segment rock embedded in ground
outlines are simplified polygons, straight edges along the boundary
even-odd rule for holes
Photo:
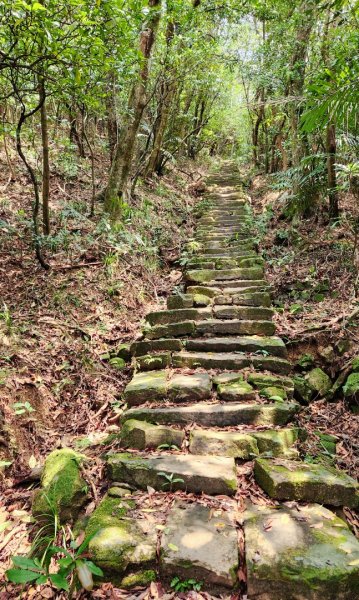
[[[270,497],[279,500],[297,500],[307,502],[319,502],[327,505],[357,507],[359,504],[358,485],[356,481],[343,472],[339,472],[333,467],[317,464],[292,461],[284,459],[269,460],[260,458],[255,461],[254,473],[256,481],[267,493]]]
[[[301,404],[309,404],[312,399],[314,394],[313,390],[305,378],[300,376],[296,376],[293,378],[294,386],[294,392],[295,398],[301,402]]]
[[[239,557],[237,533],[234,523],[234,511],[214,510],[209,507],[194,503],[176,502],[169,512],[161,541],[160,560],[160,574],[165,581],[169,582],[176,576],[182,580],[193,579],[202,584],[201,589],[208,590],[211,594],[223,592],[236,586],[239,563]]]
[[[68,448],[64,448],[50,453],[46,459],[41,478],[41,489],[35,492],[32,505],[32,512],[35,518],[42,521],[52,521],[56,513],[62,523],[75,520],[80,510],[87,498],[87,483],[83,478],[81,472],[81,465],[86,457]]]
[[[359,542],[350,531],[347,525],[333,513],[324,507],[315,504],[310,506],[280,507],[272,507],[250,505],[244,515],[244,526],[248,595],[249,599],[268,600],[352,600],[359,597]]]
[[[235,463],[232,458],[208,456],[206,457],[190,455],[164,455],[147,458],[143,458],[132,454],[124,453],[109,456],[108,467],[109,475],[112,480],[121,480],[141,489],[146,489],[150,486],[158,490],[184,490],[188,492],[216,495],[220,494],[233,495],[237,488]]]
[[[332,386],[331,380],[327,374],[320,368],[315,368],[310,371],[306,376],[307,383],[313,391],[320,396],[325,396],[330,390]]]

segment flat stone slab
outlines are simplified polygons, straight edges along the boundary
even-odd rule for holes
[[[146,320],[151,326],[171,324],[188,321],[194,321],[212,317],[212,309],[206,307],[204,308],[181,308],[170,310],[164,310],[147,314]]]
[[[195,493],[205,493],[211,495],[233,495],[236,491],[237,487],[236,466],[233,458],[211,456],[177,455],[165,455],[147,458],[143,458],[127,453],[111,455],[108,460],[108,467],[110,478],[114,481],[125,482],[141,489],[145,489],[150,486],[158,490],[182,490]]]
[[[247,403],[238,403],[216,404],[198,403],[194,405],[173,407],[132,409],[126,411],[121,419],[124,421],[131,418],[161,424],[188,424],[194,422],[200,425],[209,427],[213,426],[217,427],[246,424],[261,425],[284,425],[288,423],[300,408],[299,404],[292,402],[283,402],[285,403],[267,405],[263,404]]]
[[[291,364],[285,359],[271,356],[263,356],[247,355],[242,353],[196,352],[181,351],[180,353],[174,353],[172,357],[172,365],[175,367],[183,367],[213,369],[222,369],[226,370],[237,369],[243,369],[252,366],[257,369],[265,370],[269,370],[275,373],[279,373],[288,374],[291,368]]]
[[[218,385],[217,391],[218,397],[222,400],[227,401],[256,400],[256,393],[250,384],[244,381],[235,381],[233,382],[224,383]]]
[[[246,555],[248,598],[258,600],[353,600],[358,597],[359,567],[359,542],[350,531],[347,525],[332,512],[321,506],[315,504],[291,508],[285,506],[275,509],[262,506],[250,506],[244,516],[244,529],[246,544]]]
[[[201,400],[209,398],[211,394],[212,385],[210,376],[206,373],[197,373],[192,375],[182,374],[174,374],[169,381],[168,390],[168,398],[175,402]]]
[[[174,445],[180,448],[184,440],[185,435],[183,431],[174,429],[170,427],[150,424],[145,421],[131,420],[132,419],[126,421],[122,426],[120,435],[121,445],[124,448],[131,448],[141,450],[148,448],[157,448],[162,445],[165,445],[170,447]]]
[[[229,281],[237,279],[248,280],[257,280],[263,278],[263,268],[259,267],[250,267],[248,268],[243,268],[216,270],[207,270],[203,269],[187,271],[185,275],[187,281],[191,283],[198,284],[208,283],[210,281]]]
[[[209,398],[211,394],[212,383],[208,373],[199,373],[191,375],[181,374],[175,374],[171,376],[167,370],[162,371],[138,372],[124,390],[124,398],[129,406],[134,406],[139,405],[147,401],[159,401],[167,398],[175,402],[201,400]]]
[[[190,444],[189,449],[192,454],[203,455],[209,454],[212,455],[226,456],[243,459],[252,459],[259,454],[257,443],[254,437],[248,434],[229,431],[218,431],[195,429],[190,433]]]
[[[152,352],[163,351],[180,351],[182,348],[182,342],[180,339],[172,338],[166,339],[161,339],[141,341],[133,342],[130,348],[131,354],[136,357],[146,355]]]
[[[177,575],[181,580],[194,579],[198,582],[202,582],[202,589],[219,592],[222,588],[232,588],[236,585],[239,562],[239,555],[236,529],[234,523],[234,513],[231,520],[231,511],[215,510],[199,504],[192,504],[176,502],[169,513],[161,542],[160,567],[160,575],[165,581],[169,581]]]
[[[206,338],[198,338],[190,339],[185,342],[186,349],[190,351],[225,352],[249,352],[254,353],[260,351],[264,351],[274,356],[285,358],[288,354],[284,342],[278,337],[267,337],[254,335],[252,336],[220,337]]]
[[[213,307],[213,317],[221,320],[228,319],[255,320],[270,321],[274,314],[272,309],[265,307],[257,307],[229,306],[223,306],[219,305]]]
[[[330,505],[355,507],[359,506],[358,483],[344,472],[339,472],[333,467],[325,467],[320,464],[312,464],[282,459],[256,459],[254,470],[256,482],[266,491],[270,497],[280,500],[298,500],[306,502],[317,502]]]
[[[202,321],[198,321],[194,324],[194,328],[193,332],[198,336],[203,335],[211,335],[216,336],[227,335],[248,335],[271,336],[275,333],[275,324],[271,321],[265,321],[255,320],[257,321],[235,319],[231,320],[210,319]]]

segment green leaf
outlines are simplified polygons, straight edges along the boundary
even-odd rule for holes
[[[49,578],[45,575],[42,575],[36,579],[36,584],[39,585],[43,585],[47,583],[48,579]]]
[[[168,546],[168,548],[175,552],[177,552],[179,550],[177,546],[175,544],[169,543]]]
[[[32,10],[35,11],[45,11],[47,10],[45,6],[44,6],[38,2],[34,2],[31,7]]]
[[[86,560],[85,563],[91,573],[98,576],[103,576],[103,571],[96,565],[91,561]]]
[[[51,574],[50,573],[49,578],[53,584],[56,588],[66,590],[64,591],[69,591],[69,586],[67,581],[62,574]]]
[[[31,571],[23,569],[10,569],[6,571],[6,575],[9,581],[16,584],[24,584],[36,580],[39,576],[38,572]]]
[[[12,559],[13,564],[17,567],[24,569],[36,570],[39,571],[39,568],[34,561],[35,560],[22,556],[13,556]]]

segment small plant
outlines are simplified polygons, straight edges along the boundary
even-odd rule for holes
[[[17,402],[12,405],[13,412],[17,415],[21,415],[27,413],[31,413],[35,410],[30,403],[31,402],[26,401],[24,402]]]
[[[176,477],[174,473],[169,474],[164,472],[159,472],[158,475],[162,477],[166,480],[162,485],[163,489],[164,488],[169,485],[169,491],[172,492],[173,485],[176,483],[184,483],[184,479]]]
[[[165,443],[158,446],[158,450],[180,450],[180,449],[177,445],[173,444]]]
[[[58,589],[68,591],[71,599],[76,588],[90,591],[93,587],[93,575],[99,576],[103,576],[102,570],[85,557],[85,552],[94,534],[84,539],[80,544],[75,540],[71,542],[68,549],[65,544],[61,547],[53,545],[48,545],[41,558],[17,556],[12,557],[12,561],[15,567],[6,571],[6,576],[12,583],[25,585],[32,582],[38,585],[49,583]],[[50,564],[54,557],[58,571],[55,573],[49,571]],[[39,547],[42,538],[37,539],[37,546]],[[56,558],[58,555],[64,555],[60,558]]]
[[[180,580],[179,576],[175,576],[172,580],[170,585],[172,589],[177,592],[181,592],[194,591],[198,592],[202,589],[203,582],[198,582],[194,579]]]
[[[12,333],[13,325],[13,321],[12,316],[10,310],[6,304],[4,302],[2,310],[0,313],[0,320],[3,321],[6,329],[7,334],[9,335]]]

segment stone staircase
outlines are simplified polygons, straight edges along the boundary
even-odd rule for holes
[[[228,593],[239,589],[238,572],[247,572],[246,594],[250,600],[334,600],[359,598],[359,544],[343,520],[322,505],[356,507],[358,503],[357,482],[332,467],[301,462],[296,445],[306,433],[295,425],[295,417],[301,406],[293,399],[293,384],[285,344],[276,336],[268,284],[265,278],[263,260],[257,253],[253,239],[251,207],[231,164],[224,164],[220,174],[209,178],[208,208],[199,219],[195,236],[188,246],[194,250],[186,266],[183,289],[168,298],[167,309],[147,314],[142,339],[132,343],[131,350],[136,370],[124,393],[127,408],[123,415],[120,442],[123,451],[109,456],[106,464],[112,485],[104,502],[111,503],[112,518],[106,520],[101,504],[92,517],[102,528],[89,545],[96,562],[129,587],[158,576],[166,583],[177,577],[182,580],[194,579],[211,593]],[[165,520],[156,532],[142,529],[146,517],[137,505],[131,504],[137,490],[165,492],[170,500]],[[236,470],[246,461],[253,461],[255,479],[272,501],[267,506],[248,504],[244,513],[237,511],[241,505],[241,482]],[[244,533],[245,549],[238,544],[238,532]],[[119,496],[122,513],[117,515]]]

